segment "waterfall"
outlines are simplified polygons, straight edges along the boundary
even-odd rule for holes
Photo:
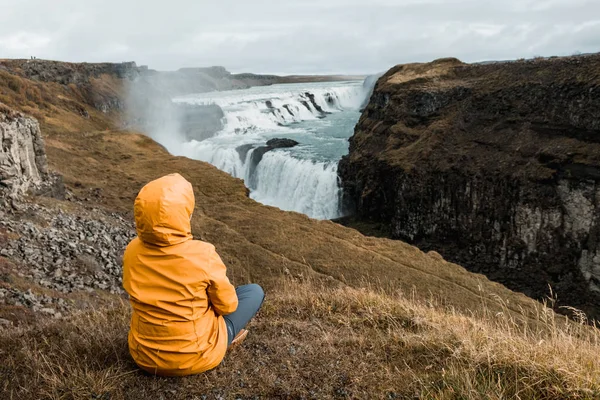
[[[359,81],[344,84],[294,85],[277,85],[272,87],[223,92],[214,92],[182,97],[173,101],[195,104],[216,104],[224,111],[223,129],[214,136],[202,141],[192,141],[183,145],[182,155],[208,162],[235,177],[242,179],[251,192],[251,199],[286,210],[299,212],[318,219],[331,219],[341,216],[340,195],[337,172],[340,151],[316,156],[323,148],[347,146],[346,140],[341,140],[338,133],[331,137],[321,134],[324,129],[336,129],[337,125],[331,122],[334,115],[342,116],[348,114],[351,121],[340,125],[339,129],[347,130],[340,134],[344,138],[349,137],[358,117],[358,111],[365,97],[365,90]],[[274,137],[292,137],[301,143],[298,147],[284,149],[266,148],[266,141]]]
[[[340,213],[340,192],[337,173],[337,163],[333,162],[326,163],[297,159],[284,152],[271,152],[266,154],[256,170],[257,178],[257,186],[252,192],[251,197],[260,202],[278,207],[284,210],[300,212],[317,219],[328,219],[338,217]]]

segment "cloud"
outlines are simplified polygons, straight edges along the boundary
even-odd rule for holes
[[[562,55],[600,50],[600,2],[593,0],[374,0],[308,0],[289,2],[222,0],[217,2],[182,0],[169,2],[149,0],[142,3],[131,0],[58,0],[51,2],[40,0],[0,0],[0,57],[36,57],[74,61],[117,61],[133,60],[156,69],[171,70],[187,66],[223,65],[235,72],[290,73],[366,73],[384,70],[398,63],[429,60],[453,55],[466,61],[528,57],[538,55]]]
[[[20,52],[29,52],[36,51],[49,44],[51,40],[50,38],[39,34],[28,32],[18,32],[16,33],[0,37],[0,48],[4,48],[9,51]]]

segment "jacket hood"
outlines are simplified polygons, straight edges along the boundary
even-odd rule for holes
[[[134,203],[134,210],[136,226],[138,236],[143,243],[158,246],[168,246],[182,243],[188,240],[192,239],[190,219],[195,205],[195,199],[191,183],[178,174],[171,174],[150,182],[141,189]]]

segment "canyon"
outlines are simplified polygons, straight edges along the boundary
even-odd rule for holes
[[[52,398],[148,399],[231,398],[385,398],[440,398],[472,395],[474,388],[490,397],[597,398],[600,393],[597,330],[562,317],[524,295],[448,261],[436,251],[423,251],[402,241],[367,236],[328,220],[318,221],[298,213],[284,211],[252,201],[243,182],[206,163],[170,154],[165,148],[132,126],[126,115],[128,86],[135,77],[121,71],[123,66],[47,62],[47,69],[40,66],[29,76],[18,66],[27,61],[0,61],[0,180],[0,397],[25,399]],[[213,242],[226,265],[228,275],[234,286],[256,281],[264,287],[268,297],[258,317],[249,325],[250,335],[218,368],[205,374],[178,380],[147,376],[137,368],[126,349],[131,310],[121,287],[121,257],[128,241],[135,236],[132,205],[140,188],[151,180],[172,172],[180,173],[193,184],[196,205],[191,224],[194,238]],[[360,127],[380,108],[383,78],[362,115]],[[588,215],[585,191],[570,197],[574,212]],[[573,232],[585,232],[587,225],[574,223]],[[575,176],[586,168],[564,166]],[[382,144],[376,140],[362,143],[363,149]],[[357,131],[352,150],[361,142],[361,131]],[[267,146],[294,145],[278,141]]]

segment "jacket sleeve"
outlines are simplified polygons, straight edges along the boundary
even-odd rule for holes
[[[221,315],[227,315],[236,311],[238,304],[238,298],[234,287],[230,282],[226,274],[226,267],[221,259],[215,250],[213,250],[210,261],[208,274],[209,281],[209,285],[207,290],[209,299],[216,312]]]

